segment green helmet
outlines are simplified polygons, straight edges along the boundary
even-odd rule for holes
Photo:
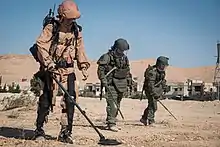
[[[170,65],[169,64],[168,62],[169,58],[164,56],[160,56],[157,58],[156,65],[162,64],[166,66]]]
[[[124,39],[120,38],[116,40],[115,41],[113,47],[114,49],[118,49],[122,51],[129,50],[129,45],[127,41]]]
[[[168,59],[169,61],[169,58],[164,56],[159,56],[161,57],[158,57],[156,62],[156,66],[159,71],[164,71],[165,70],[168,65],[169,67]]]

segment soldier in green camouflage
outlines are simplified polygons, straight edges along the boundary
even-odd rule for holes
[[[165,70],[168,65],[169,65],[168,62],[169,58],[162,56],[161,56],[157,58],[156,65],[150,66],[146,69],[145,74],[144,72],[145,79],[143,87],[145,92],[145,94],[148,99],[148,107],[145,109],[141,119],[139,121],[145,125],[152,125],[154,122],[155,124],[154,116],[155,118],[155,113],[157,110],[157,99],[158,99],[162,96],[163,92],[167,92],[168,89],[166,85],[165,74]]]
[[[106,100],[107,104],[106,110],[107,114],[106,123],[109,130],[117,132],[118,131],[118,127],[116,127],[116,119],[118,112],[117,106],[115,105],[115,101],[119,107],[120,109],[120,103],[125,92],[127,92],[127,87],[129,86],[130,88],[131,84],[132,78],[131,78],[129,61],[127,57],[123,52],[129,50],[129,45],[127,41],[124,39],[120,38],[116,40],[115,40],[114,44],[109,51],[101,56],[97,62],[98,66],[97,73],[103,87],[107,87],[110,91],[111,92],[107,91],[107,96]],[[106,77],[106,75],[110,70],[114,68],[115,67],[117,68],[113,71]]]

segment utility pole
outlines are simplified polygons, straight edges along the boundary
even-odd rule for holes
[[[219,89],[220,83],[220,43],[218,40],[217,43],[217,56],[214,57],[217,57],[215,71],[214,76],[214,80],[213,85],[216,86],[217,90],[217,99],[220,100],[220,92],[219,94],[220,90],[220,87]]]
[[[2,76],[0,74],[0,86],[3,86],[1,85],[2,83]]]

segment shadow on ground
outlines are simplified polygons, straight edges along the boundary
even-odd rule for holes
[[[21,139],[30,140],[34,139],[34,132],[33,130],[25,129],[18,128],[6,127],[0,127],[0,136],[7,137],[5,138],[10,138]],[[46,135],[46,138],[49,140],[56,140],[56,137],[53,137],[49,135]]]

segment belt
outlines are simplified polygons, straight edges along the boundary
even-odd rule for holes
[[[73,67],[74,67],[74,64],[72,63],[67,63],[66,66],[66,68]]]
[[[68,63],[65,61],[60,61],[56,63],[56,66],[59,68],[67,68],[74,67],[74,64],[72,63]]]

